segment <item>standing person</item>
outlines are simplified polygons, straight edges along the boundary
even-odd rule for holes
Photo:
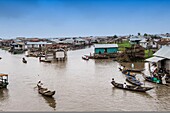
[[[134,68],[134,64],[132,62],[131,66],[133,70]]]
[[[150,69],[151,73],[152,78],[153,77],[155,68],[154,64],[153,64]]]
[[[154,72],[153,73],[154,77],[158,78],[158,69],[156,63],[154,66]]]
[[[162,80],[162,84],[166,84],[166,74],[160,79]]]

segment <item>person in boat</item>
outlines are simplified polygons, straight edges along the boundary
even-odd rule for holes
[[[23,58],[22,58],[24,62],[25,60],[24,56]]]
[[[124,67],[122,67],[124,66],[120,64],[119,67],[120,70],[122,71]]]
[[[37,85],[39,89],[44,89],[45,92],[48,92],[49,91],[48,88],[44,87],[43,83],[39,80],[39,81]]]
[[[127,88],[126,82],[124,82],[123,87],[123,88]]]
[[[38,87],[42,87],[43,85],[43,83],[39,80],[37,85]]]

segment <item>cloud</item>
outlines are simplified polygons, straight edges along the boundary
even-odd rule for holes
[[[39,6],[39,1],[37,0],[0,0],[0,18],[18,18],[24,16],[33,11]]]

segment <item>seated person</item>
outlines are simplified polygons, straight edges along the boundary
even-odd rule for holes
[[[127,88],[127,86],[125,82],[123,85],[123,88]]]

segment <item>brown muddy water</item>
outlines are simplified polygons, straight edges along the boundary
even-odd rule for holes
[[[67,61],[63,62],[49,63],[39,62],[38,58],[26,58],[27,64],[22,63],[22,57],[25,55],[13,55],[3,50],[0,50],[0,55],[2,58],[0,61],[0,73],[5,73],[9,74],[9,84],[7,89],[0,89],[0,111],[170,111],[170,87],[160,85],[156,88],[145,93],[126,91],[119,89],[114,88],[111,83],[112,76],[116,81],[122,83],[125,81],[125,77],[118,69],[119,64],[115,61],[111,60],[95,60],[91,59],[88,61],[82,60],[82,55],[86,54],[93,53],[93,47],[85,49],[72,51],[68,51],[68,57]],[[44,97],[38,93],[36,86],[38,80],[41,80],[45,86],[53,90],[56,90],[56,94],[51,98]],[[135,67],[141,68],[145,67],[145,73],[147,73],[148,65],[147,63],[135,63]],[[145,86],[152,86],[156,87],[156,84],[145,82],[141,75],[136,75],[141,81],[145,83]],[[132,64],[124,64],[129,66]]]

